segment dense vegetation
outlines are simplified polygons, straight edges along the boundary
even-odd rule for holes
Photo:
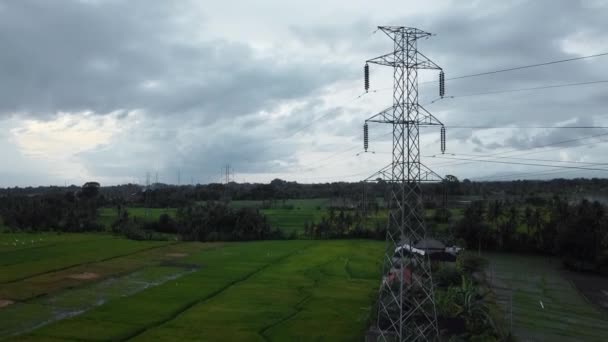
[[[345,209],[335,210],[332,206],[327,210],[327,215],[322,216],[318,223],[313,223],[307,222],[304,227],[304,232],[305,236],[316,239],[341,238],[365,238],[384,239],[386,234],[386,223],[384,222],[368,230],[366,223],[366,219],[360,210],[343,210]]]
[[[166,213],[161,213],[157,220],[146,220],[136,217],[130,217],[127,208],[121,206],[117,206],[118,218],[112,224],[112,231],[123,234],[129,238],[139,240],[148,240],[163,239],[164,234],[178,234],[182,241],[242,241],[286,238],[283,232],[277,229],[272,229],[266,217],[258,209],[250,208],[244,208],[234,209],[221,202],[209,202],[203,205],[195,204],[177,208],[174,218]]]
[[[203,206],[199,205],[194,205],[178,208],[177,215],[177,231],[183,239],[188,240],[202,241],[259,240],[282,237],[280,231],[276,230],[272,230],[265,216],[260,213],[258,209],[246,208],[234,209],[222,203],[216,203],[210,202]]]
[[[572,203],[557,196],[549,200],[530,198],[522,202],[513,202],[494,200],[489,202],[477,201],[472,203],[465,209],[463,218],[456,223],[454,229],[456,236],[465,240],[468,248],[490,250],[526,252],[533,252],[556,255],[562,258],[567,266],[581,270],[608,272],[608,218],[606,207],[596,201],[583,200]]]
[[[362,196],[362,182],[348,183],[342,182],[311,184],[303,184],[276,179],[267,184],[233,183],[226,184],[186,185],[178,186],[162,184],[153,184],[148,191],[142,191],[144,187],[134,184],[100,187],[100,199],[106,207],[121,203],[128,203],[134,206],[146,206],[159,208],[176,207],[194,201],[243,200],[252,200],[267,201],[287,199],[342,198],[346,201],[359,201]],[[449,196],[478,196],[482,198],[519,199],[549,194],[569,197],[580,196],[598,196],[606,193],[608,189],[608,179],[556,179],[544,181],[536,180],[496,181],[475,182],[465,179],[461,181],[451,175],[444,184],[422,184],[422,190],[427,203],[433,201],[440,203],[439,199],[445,188]],[[81,188],[73,185],[68,187],[52,187],[0,188],[0,197],[15,196],[29,196],[70,192],[78,192]],[[384,181],[366,184],[369,197],[385,198],[388,187]]]
[[[103,229],[96,221],[98,207],[100,203],[98,196],[98,184],[87,183],[82,189],[76,192],[51,193],[40,196],[8,196],[0,197],[0,216],[6,226],[19,230],[36,231],[44,231],[53,230],[71,232],[94,231]]]
[[[492,309],[496,304],[489,289],[490,285],[487,280],[485,270],[489,261],[470,253],[462,253],[458,258],[456,265],[444,264],[434,265],[434,281],[436,282],[435,301],[439,324],[443,335],[455,339],[489,341],[505,340],[508,336],[501,327],[500,317],[496,316]]]

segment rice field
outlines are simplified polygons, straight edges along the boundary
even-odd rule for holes
[[[0,234],[0,301],[5,301],[0,310],[0,339],[33,341],[96,340],[172,341],[176,340],[253,341],[319,340],[362,341],[379,279],[379,264],[383,243],[371,241],[268,241],[241,243],[136,242],[101,234]],[[40,241],[16,246],[10,242],[27,238]],[[27,256],[34,253],[36,258]]]
[[[258,200],[242,200],[232,201],[228,204],[234,208],[257,208],[268,218],[269,222],[273,228],[282,230],[287,234],[295,233],[297,237],[304,233],[304,227],[306,223],[318,223],[322,217],[327,216],[328,212],[327,208],[331,201],[326,198],[318,198],[316,199],[296,199],[278,200],[266,202]],[[158,220],[159,216],[164,213],[174,216],[176,212],[176,208],[151,208],[147,210],[140,207],[131,207],[127,209],[130,216],[142,219],[154,220]],[[387,213],[386,209],[382,209],[377,212],[370,212],[366,224],[367,228],[373,229],[377,226],[385,226],[387,219]],[[117,218],[117,212],[115,208],[102,208],[98,210],[99,216],[98,222],[108,229]],[[451,208],[453,218],[457,219],[462,216],[462,209]],[[427,218],[432,218],[435,210],[427,208],[426,213]]]
[[[174,217],[177,209],[175,208],[150,208],[148,209],[140,207],[128,207],[127,211],[130,217],[136,217],[139,219],[153,221],[157,221],[162,214],[168,214],[169,216]],[[116,221],[118,217],[118,213],[116,208],[106,208],[108,207],[98,209],[98,221],[103,227],[107,228],[111,227],[112,223]]]
[[[508,327],[512,325],[512,331],[516,337],[523,341],[608,341],[608,315],[598,307],[586,300],[560,270],[560,263],[558,259],[548,257],[493,253],[484,254],[490,261],[490,276]]]

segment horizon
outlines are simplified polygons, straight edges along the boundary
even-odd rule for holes
[[[266,1],[259,5],[222,3],[202,5],[194,1],[167,3],[74,0],[52,5],[44,1],[29,0],[16,2],[0,1],[0,34],[6,47],[0,58],[0,156],[5,161],[0,169],[0,187],[74,183],[81,184],[92,178],[104,184],[145,183],[146,174],[158,174],[162,182],[209,184],[221,178],[225,164],[230,164],[237,182],[267,182],[278,177],[304,183],[364,180],[390,161],[389,128],[370,124],[370,153],[363,153],[363,121],[391,103],[391,72],[372,65],[370,92],[363,92],[363,66],[369,58],[388,52],[393,46],[377,29],[378,24],[400,24],[432,32],[433,36],[419,43],[420,50],[443,68],[446,74],[446,97],[438,100],[436,72],[420,72],[420,102],[447,126],[447,151],[440,155],[439,129],[427,128],[421,131],[421,161],[443,176],[450,174],[473,180],[580,178],[604,177],[608,118],[606,114],[608,75],[606,43],[605,2],[540,1],[499,4],[432,1],[423,5],[412,1],[402,12],[390,6],[333,1],[316,4]],[[551,22],[537,20],[541,16],[552,16]],[[264,8],[272,8],[271,18]]]

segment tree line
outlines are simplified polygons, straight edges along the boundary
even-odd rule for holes
[[[575,202],[570,202],[558,195],[549,200],[539,201],[533,198],[522,203],[497,200],[473,202],[464,210],[464,216],[453,225],[454,234],[466,242],[467,247],[474,249],[543,253],[561,257],[566,265],[575,269],[608,273],[608,216],[605,206],[596,201],[591,202],[585,199]]]
[[[241,241],[289,238],[280,230],[272,229],[266,217],[259,210],[251,208],[234,209],[221,202],[209,202],[205,204],[194,204],[178,208],[174,219],[164,212],[157,220],[151,221],[129,216],[128,212],[125,207],[119,206],[117,209],[119,213],[117,219],[112,225],[113,231],[124,235],[131,239],[144,240],[165,239],[166,235],[177,236],[184,241]]]
[[[87,183],[77,191],[61,193],[52,193],[36,196],[8,196],[0,197],[0,216],[5,226],[15,229],[29,231],[46,231],[50,230],[70,232],[78,232],[103,230],[102,226],[97,222],[97,209],[100,204],[98,195],[99,183]]]
[[[194,201],[247,200],[271,200],[321,198],[338,198],[361,199],[363,190],[363,182],[335,182],[307,184],[276,179],[267,184],[255,183],[244,183],[181,185],[181,186],[157,183],[149,187],[133,184],[100,187],[99,192],[100,198],[106,206],[122,202],[142,204],[148,203],[150,207],[176,207]],[[548,194],[573,197],[577,194],[601,194],[608,190],[608,179],[591,178],[538,180],[492,181],[477,182],[466,179],[461,181],[449,174],[443,183],[421,185],[423,196],[438,197],[445,191],[451,196],[480,196],[486,199],[496,197],[519,199]],[[0,188],[0,198],[11,196],[35,196],[80,191],[80,186],[71,185],[67,187],[52,186],[42,187],[26,187]],[[380,179],[365,185],[368,196],[382,198],[386,196],[389,185]]]

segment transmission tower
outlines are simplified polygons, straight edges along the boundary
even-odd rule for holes
[[[145,198],[145,204],[146,208],[145,213],[145,217],[148,218],[149,216],[149,211],[150,203],[149,205],[150,192],[151,188],[150,187],[150,172],[147,172],[146,175],[146,179]]]
[[[426,238],[426,233],[420,183],[440,177],[420,163],[419,126],[436,125],[443,127],[442,123],[420,105],[418,99],[418,70],[423,69],[443,70],[417,50],[417,41],[422,38],[430,37],[431,34],[415,28],[396,26],[381,26],[377,28],[392,40],[394,47],[393,52],[365,61],[365,91],[369,90],[369,64],[393,67],[393,105],[366,120],[364,128],[364,149],[368,149],[367,122],[392,124],[393,130],[392,163],[379,171],[391,184],[386,241],[386,247],[383,263],[383,279],[378,299],[377,338],[386,341],[407,341],[434,340],[438,338],[438,326],[435,308],[430,260],[427,253],[413,252],[413,245]],[[440,97],[444,95],[444,73],[440,72]],[[442,153],[444,150],[445,132],[442,128]]]
[[[222,171],[223,175],[223,183],[226,184],[236,181],[234,179],[234,170],[231,166],[230,164],[226,164],[223,169]]]

